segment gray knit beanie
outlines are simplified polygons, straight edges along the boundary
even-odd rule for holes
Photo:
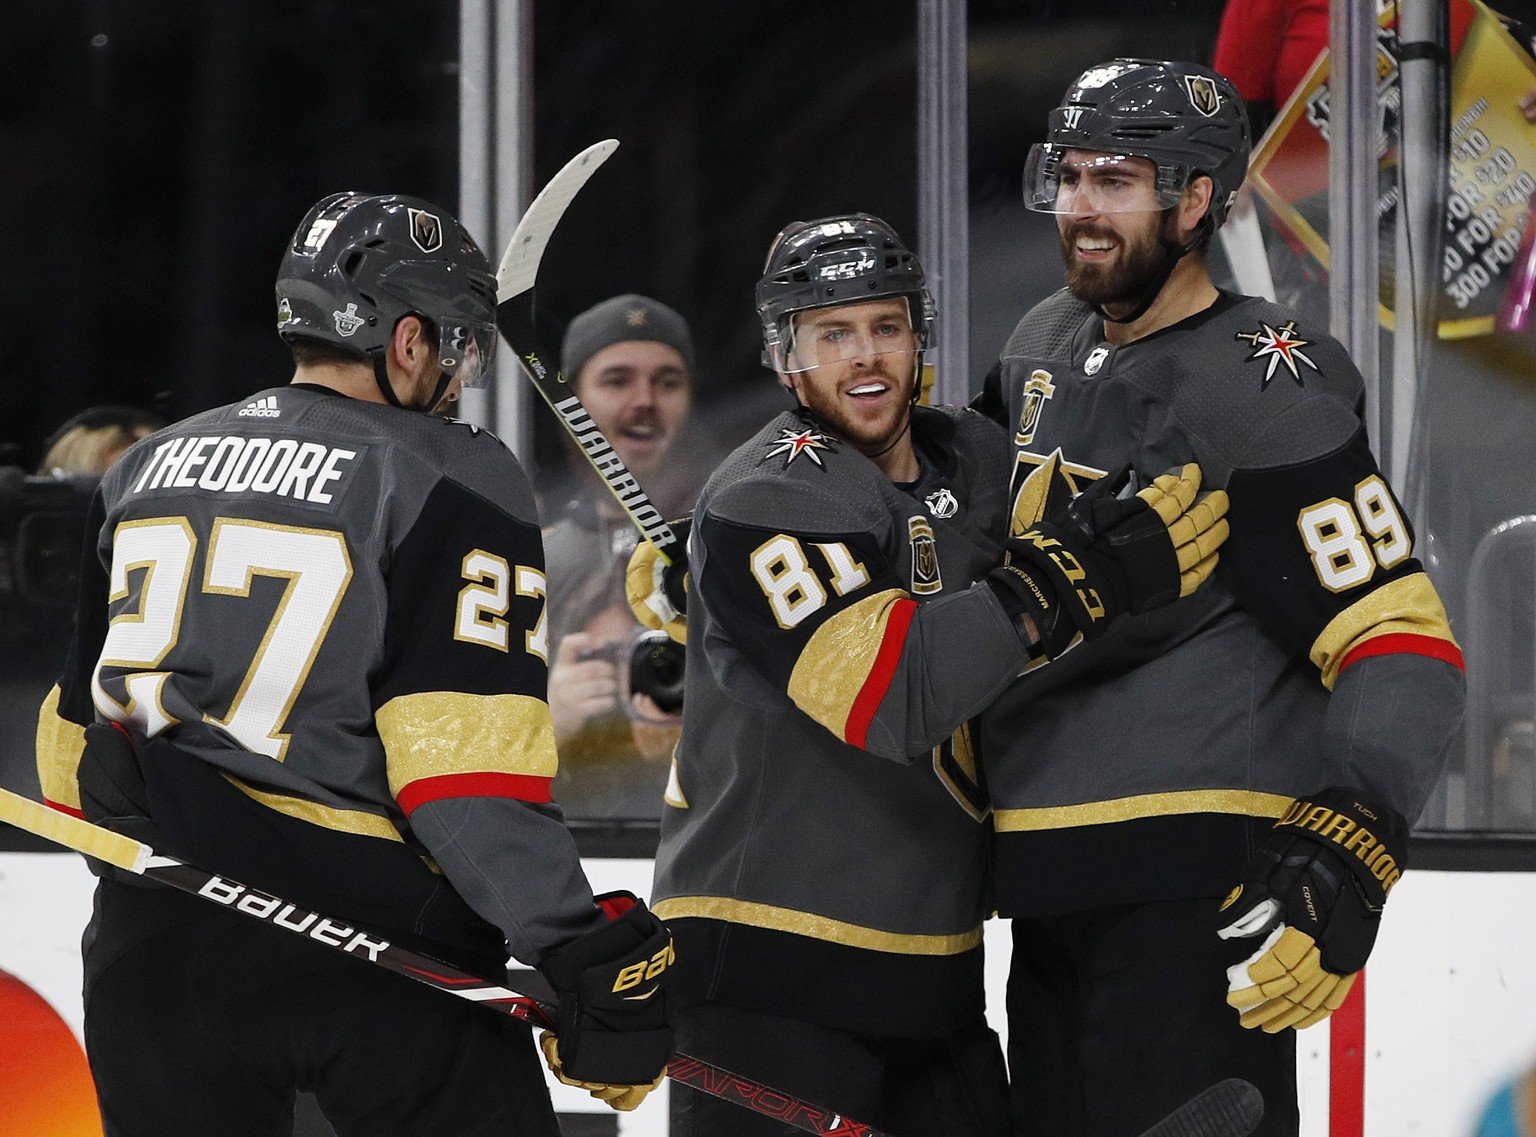
[[[563,338],[561,368],[568,380],[574,384],[588,360],[606,347],[625,341],[651,341],[669,345],[680,353],[691,377],[695,371],[693,345],[688,323],[675,310],[653,299],[637,294],[625,294],[605,300],[581,313],[571,320]]]

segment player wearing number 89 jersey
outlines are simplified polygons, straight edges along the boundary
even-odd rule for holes
[[[549,788],[557,763],[546,693],[544,556],[531,489],[514,456],[491,434],[441,415],[465,385],[484,381],[494,347],[495,280],[483,255],[451,215],[417,198],[338,193],[321,201],[300,224],[278,274],[279,328],[295,356],[293,382],[173,424],[129,450],[104,477],[93,503],[94,543],[83,558],[80,606],[68,666],[39,716],[39,776],[51,804],[142,837],[155,849],[494,978],[511,955],[542,968],[561,999],[556,1071],[637,1104],[671,1053],[663,964],[649,1001],[591,1013],[572,996],[671,958],[664,927],[628,893],[594,899]],[[295,1088],[312,1090],[340,1132],[418,1134],[559,1132],[528,1027],[354,964],[223,911],[161,887],[137,886],[109,873],[100,883],[86,951],[86,1041],[108,1134],[275,1134],[290,1130]]]
[[[1195,64],[1119,58],[1087,69],[1069,89],[1025,170],[1029,206],[1055,214],[1068,287],[1026,312],[1003,350],[985,399],[1014,438],[1014,523],[1128,462],[1144,477],[1189,460],[1230,494],[1230,536],[1212,587],[1113,627],[1104,637],[1014,685],[979,720],[980,751],[994,799],[994,877],[1000,913],[1013,919],[1008,1028],[1017,1131],[1063,1137],[1131,1137],[1207,1086],[1235,1076],[1254,1083],[1266,1099],[1261,1137],[1296,1135],[1295,1034],[1338,1008],[1369,952],[1386,895],[1404,867],[1407,828],[1428,799],[1454,738],[1464,699],[1462,660],[1437,594],[1414,552],[1413,532],[1367,443],[1362,377],[1337,341],[1282,306],[1217,290],[1204,263],[1205,247],[1244,178],[1250,143],[1244,108],[1226,78]]]

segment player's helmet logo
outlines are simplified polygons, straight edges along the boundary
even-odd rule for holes
[[[1221,96],[1214,80],[1205,75],[1185,75],[1184,80],[1191,104],[1200,114],[1209,117],[1215,116],[1221,108]]]
[[[443,227],[439,217],[425,210],[417,208],[409,208],[411,239],[423,252],[431,253],[441,248],[443,243]]]
[[[344,310],[333,310],[333,317],[337,333],[344,337],[352,337],[365,322],[365,318],[358,314],[356,303],[349,302]]]

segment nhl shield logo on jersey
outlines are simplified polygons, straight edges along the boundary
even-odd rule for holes
[[[836,450],[832,440],[820,432],[809,428],[797,431],[790,428],[781,428],[779,438],[771,442],[764,459],[781,455],[785,457],[784,468],[803,453],[817,466],[825,468],[819,450]]]
[[[1312,343],[1296,335],[1296,322],[1292,319],[1277,329],[1262,322],[1258,331],[1236,333],[1235,338],[1250,344],[1255,349],[1244,361],[1268,360],[1260,389],[1266,388],[1283,362],[1298,386],[1305,386],[1298,367],[1298,362],[1320,373],[1316,364],[1300,349]]]
[[[1015,442],[1019,445],[1028,445],[1032,443],[1046,400],[1051,398],[1055,390],[1050,372],[1037,368],[1031,374],[1024,387],[1022,408]]]
[[[952,517],[959,511],[959,501],[949,488],[945,487],[930,494],[924,499],[925,503],[934,517],[945,519]]]
[[[1110,347],[1106,345],[1099,345],[1085,359],[1083,367],[1085,375],[1091,377],[1097,374],[1110,354]]]
[[[441,248],[443,243],[442,221],[435,215],[419,208],[408,208],[412,241],[424,252],[433,252]]]
[[[1185,75],[1184,80],[1191,104],[1199,113],[1207,117],[1213,116],[1219,111],[1221,104],[1221,97],[1214,80],[1207,76],[1199,75]]]
[[[911,516],[908,523],[911,548],[911,592],[915,595],[931,595],[943,589],[934,533],[926,518],[921,516]]]

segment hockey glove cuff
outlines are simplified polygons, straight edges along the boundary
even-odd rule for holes
[[[84,728],[85,744],[77,771],[82,814],[86,820],[145,843],[159,852],[169,852],[164,835],[148,817],[147,793],[133,734],[127,728],[115,723],[96,722]],[[92,872],[99,876],[107,875],[136,887],[161,887],[140,875],[113,868],[93,858],[86,858]]]
[[[1154,479],[1153,484],[1132,495],[1128,468],[1103,479],[1039,522],[1010,535],[1007,543],[1008,563],[988,578],[1009,611],[1029,616],[1039,633],[1042,655],[1054,659],[1074,644],[1079,634],[1091,640],[1102,634],[1116,617],[1161,606],[1190,593],[1211,574],[1217,562],[1217,549],[1228,535],[1227,494],[1218,490],[1199,497],[1200,469],[1193,463]]]
[[[673,1047],[671,1014],[667,991],[667,970],[674,957],[670,934],[662,923],[634,895],[620,891],[596,898],[610,918],[609,923],[546,952],[539,968],[559,996],[555,1026],[559,1064],[566,1079],[620,1087],[646,1086],[661,1076]]]
[[[540,1048],[551,1071],[561,1083],[587,1091],[591,1096],[617,1110],[627,1112],[636,1109],[651,1092],[658,1087],[665,1076],[665,1068],[650,1083],[635,1085],[620,1085],[574,1079],[564,1074],[556,1036],[547,1031],[542,1031],[539,1040]]]
[[[1299,1030],[1329,1016],[1342,1003],[1373,947],[1385,899],[1406,865],[1408,823],[1399,813],[1367,802],[1351,789],[1331,788],[1293,802],[1251,859],[1243,880],[1221,905],[1221,938],[1265,937],[1253,956],[1229,969],[1228,1003],[1242,1012],[1241,1024],[1273,1033],[1291,1026]]]
[[[686,608],[688,585],[687,542],[692,519],[685,518],[668,523],[678,538],[671,563],[665,562],[648,539],[640,541],[631,556],[626,570],[625,587],[627,600],[637,620],[647,628],[665,631],[675,642],[686,643]]]

